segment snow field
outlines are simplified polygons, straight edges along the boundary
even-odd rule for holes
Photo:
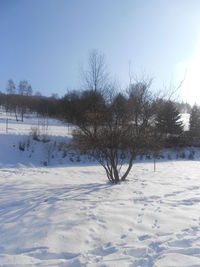
[[[37,117],[31,114],[26,115],[24,116],[24,120],[23,122],[19,121],[16,121],[16,119],[14,115],[6,114],[2,112],[0,112],[0,134],[4,134],[9,133],[7,134],[22,135],[28,135],[31,133],[32,129],[37,128],[40,132],[42,135],[46,130],[49,136],[60,136],[64,137],[72,134],[73,129],[72,125],[66,123],[66,124],[58,120],[44,117]],[[6,130],[6,120],[8,120],[8,129],[6,133]]]
[[[0,169],[0,266],[58,266],[145,266],[155,266],[160,267],[171,266],[200,266],[200,176],[198,172],[199,166],[199,161],[170,161],[157,164],[157,172],[153,173],[153,163],[145,163],[135,164],[127,182],[117,185],[110,185],[107,181],[103,169],[99,166],[31,168],[24,167]]]

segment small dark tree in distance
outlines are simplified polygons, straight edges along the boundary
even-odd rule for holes
[[[190,126],[189,128],[191,135],[196,137],[200,136],[200,108],[196,105],[194,105],[191,110],[190,117]]]

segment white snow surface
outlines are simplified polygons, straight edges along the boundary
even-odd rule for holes
[[[200,266],[200,184],[199,161],[172,161],[159,163],[157,172],[154,173],[152,163],[136,163],[127,182],[116,185],[108,184],[103,169],[97,166],[29,168],[28,167],[0,168],[0,266],[61,266],[163,266]]]
[[[14,115],[6,114],[2,112],[0,112],[0,134],[5,134],[6,132],[6,120],[8,123],[8,128],[7,132],[8,134],[21,135],[29,135],[32,129],[37,128],[38,128],[41,133],[47,128],[48,134],[48,135],[55,136],[65,136],[72,132],[72,126],[65,124],[58,120],[44,117],[37,117],[31,114],[28,114],[24,116],[24,118],[23,122],[19,120],[20,121],[16,121]]]
[[[176,159],[177,152],[165,151],[165,157],[158,161],[156,171],[153,173],[153,165],[151,161],[136,162],[126,182],[116,185],[108,184],[103,168],[93,162],[74,160],[70,160],[71,154],[63,158],[63,152],[52,148],[59,147],[59,143],[70,141],[66,126],[55,120],[50,120],[51,140],[47,143],[32,141],[27,145],[30,138],[29,134],[31,126],[37,124],[37,120],[30,119],[22,123],[16,123],[6,134],[4,130],[0,131],[0,266],[56,266],[91,267],[95,266],[108,267],[120,266],[141,267],[200,267],[200,155],[199,150],[195,150],[195,160],[187,160],[190,150],[185,150],[186,156],[184,160]],[[18,150],[19,142],[26,143],[25,151]],[[44,160],[48,161],[48,167],[43,165]],[[5,126],[4,121],[0,125],[0,129]],[[47,160],[50,153],[51,159]]]

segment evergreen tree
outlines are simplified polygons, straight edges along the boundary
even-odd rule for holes
[[[127,106],[127,100],[120,92],[113,100],[113,102],[111,106],[112,110],[113,110],[113,114],[116,121],[116,124],[122,124],[125,119],[126,121],[127,115],[127,111],[128,113]]]
[[[199,136],[200,134],[200,108],[196,105],[195,104],[192,108],[190,115],[190,127],[189,129],[192,135],[195,136]]]
[[[180,115],[178,110],[172,101],[161,102],[158,109],[156,119],[156,127],[159,132],[166,134],[178,134],[182,133],[183,129],[183,122],[179,119],[181,119],[181,115]]]

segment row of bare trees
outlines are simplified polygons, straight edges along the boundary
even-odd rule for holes
[[[17,88],[13,80],[11,79],[9,79],[7,85],[6,90],[9,95],[14,95],[16,94],[26,96],[31,96],[33,91],[31,85],[26,80],[20,81],[18,86]]]
[[[14,94],[15,95],[10,94],[6,94],[0,93],[0,106],[4,109],[7,114],[11,115],[11,114],[15,116],[16,120],[17,121],[22,120],[23,121],[25,113],[35,113],[38,115],[45,116],[49,116],[57,118],[64,117],[62,114],[64,108],[61,107],[61,104],[64,102],[52,96],[51,97],[47,97],[40,95],[31,95],[33,96]]]
[[[18,116],[19,117],[22,122],[23,120],[27,105],[27,99],[29,99],[28,97],[32,96],[32,88],[30,84],[25,80],[20,82],[18,86],[19,87],[17,87],[12,79],[9,79],[6,88],[7,96],[2,94],[1,97],[1,104],[3,104],[6,110],[6,112],[14,113],[17,121],[19,120]]]

